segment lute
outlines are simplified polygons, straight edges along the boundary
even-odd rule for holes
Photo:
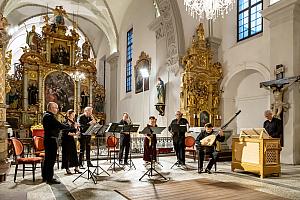
[[[212,135],[207,136],[201,140],[200,141],[201,145],[204,146],[211,146],[215,143],[217,135],[219,134],[219,131],[218,131],[214,134],[210,134]],[[241,110],[237,111],[239,112],[236,112],[234,116],[230,118],[230,120],[228,122],[221,126],[220,130],[225,130],[228,126],[241,112]]]

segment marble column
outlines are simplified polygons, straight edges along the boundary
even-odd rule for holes
[[[299,58],[300,52],[300,47],[299,43],[300,39],[300,0],[282,0],[272,5],[263,10],[262,14],[265,19],[269,20],[269,34],[268,32],[270,40],[270,56],[271,72],[274,72],[275,66],[278,64],[283,64],[286,68],[285,76],[288,77],[300,75],[300,62]],[[299,83],[297,84],[293,84],[284,94],[284,102],[289,103],[289,109],[283,114],[284,132],[284,146],[281,153],[281,162],[289,164],[300,164],[300,147],[299,143],[300,139],[300,105],[299,101],[300,97]],[[274,73],[272,73],[270,78],[275,79]]]
[[[118,77],[118,68],[119,54],[120,53],[116,52],[112,54],[107,58],[107,62],[109,63],[110,71],[110,99],[107,100],[108,103],[105,105],[110,107],[110,121],[117,121],[118,119],[118,84],[119,86]]]

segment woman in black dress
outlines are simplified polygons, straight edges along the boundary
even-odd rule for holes
[[[77,130],[74,126],[74,122],[75,114],[74,110],[69,110],[67,111],[66,116],[67,120],[63,123],[69,127],[68,129],[63,130],[62,139],[62,168],[66,170],[67,174],[72,174],[69,168],[71,167],[75,167],[75,173],[81,173],[78,168],[79,164],[74,136],[76,135]]]
[[[156,134],[152,134],[151,128],[150,130],[151,134],[146,134],[144,140],[144,150],[143,159],[145,162],[145,164],[149,164],[150,161],[151,163],[151,158],[152,156],[152,161],[156,161],[156,142],[157,144]],[[149,122],[147,125],[147,127],[157,127],[156,123],[156,119],[154,116],[150,116],[149,118]]]

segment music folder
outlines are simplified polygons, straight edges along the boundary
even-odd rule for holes
[[[184,125],[178,124],[171,124],[171,128],[172,132],[176,133],[183,132],[187,132],[187,126],[185,123]]]
[[[139,133],[142,134],[161,134],[161,132],[167,127],[146,127]]]
[[[110,123],[108,127],[105,132],[111,132],[115,133],[116,132],[120,133],[122,131],[123,127],[124,126],[119,123]]]
[[[129,125],[124,125],[122,131],[123,132],[133,133],[138,131],[140,125],[136,124],[133,124]]]
[[[100,130],[98,129],[101,129],[103,125],[101,125],[98,123],[95,124],[90,126],[86,132],[82,133],[82,135],[91,135],[92,133],[96,133]]]

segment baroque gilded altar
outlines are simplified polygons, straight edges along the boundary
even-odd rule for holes
[[[189,122],[191,126],[204,126],[204,124],[209,122],[216,126],[220,126],[221,119],[219,110],[221,93],[220,90],[220,82],[223,76],[222,67],[219,62],[213,63],[212,60],[212,52],[205,38],[204,33],[203,24],[200,23],[193,38],[191,47],[187,51],[181,61],[184,68],[181,78],[180,107],[180,109],[184,116]]]
[[[104,86],[99,84],[96,77],[97,71],[94,58],[90,58],[90,51],[91,47],[87,37],[81,49],[78,45],[79,35],[76,22],[73,20],[73,27],[69,28],[65,23],[66,13],[62,6],[58,6],[53,10],[54,18],[51,23],[48,14],[44,16],[44,23],[41,34],[35,32],[35,26],[33,25],[30,32],[27,32],[26,42],[28,46],[22,48],[23,53],[20,59],[20,64],[15,66],[14,74],[8,78],[8,82],[11,88],[7,93],[6,105],[8,105],[7,114],[7,121],[15,128],[22,124],[28,127],[41,122],[43,112],[46,110],[47,103],[51,101],[57,102],[60,108],[60,111],[65,112],[69,109],[74,109],[77,114],[81,113],[83,108],[87,106],[91,106],[95,108],[95,117],[104,122],[105,118],[104,108],[105,92]]]

